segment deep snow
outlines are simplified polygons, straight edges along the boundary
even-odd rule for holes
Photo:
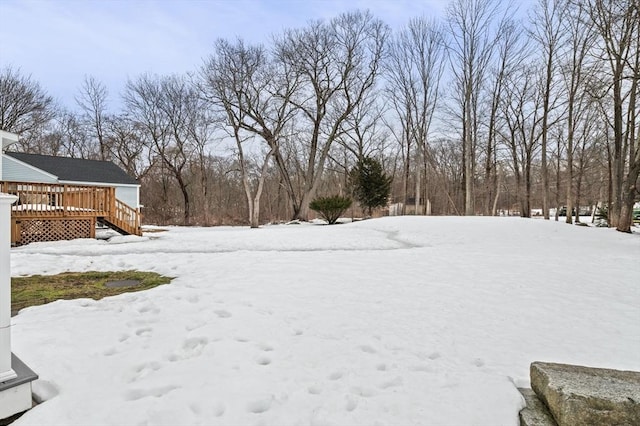
[[[25,309],[12,319],[13,351],[41,376],[32,389],[44,402],[22,416],[15,425],[436,425],[518,425],[517,414],[523,403],[516,386],[528,386],[528,367],[532,361],[566,362],[597,367],[640,370],[640,235],[621,234],[609,229],[587,228],[539,220],[511,218],[393,217],[332,226],[308,225],[276,225],[259,228],[169,228],[168,232],[148,233],[143,237],[115,237],[108,241],[86,240],[34,244],[12,249],[12,276],[92,270],[148,270],[175,277],[170,285],[100,300],[61,301]]]

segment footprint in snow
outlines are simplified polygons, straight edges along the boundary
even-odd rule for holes
[[[337,371],[332,373],[328,376],[329,380],[338,380],[342,378],[344,374],[344,373],[340,371]]]
[[[232,316],[233,315],[229,312],[225,310],[215,310],[214,313],[220,318],[228,318]]]
[[[362,345],[358,347],[360,348],[359,349],[366,353],[370,353],[372,354],[377,352],[372,346],[368,345]]]
[[[201,337],[195,337],[193,338],[186,339],[183,343],[181,351],[172,354],[167,357],[169,361],[173,362],[181,360],[193,358],[200,355],[206,346],[209,342],[207,338]]]
[[[430,372],[434,371],[432,367],[428,365],[415,365],[408,368],[412,371],[421,372]]]
[[[134,368],[132,377],[127,382],[132,383],[138,381],[156,371],[161,368],[161,364],[157,362],[153,361],[154,362],[149,362],[141,364]]]
[[[485,364],[484,360],[480,358],[476,358],[473,362],[473,364],[477,367],[483,367]]]
[[[400,386],[404,383],[402,377],[398,376],[397,377],[391,380],[385,381],[378,385],[379,388],[384,389],[390,388],[393,387]]]
[[[269,357],[265,356],[260,356],[256,359],[256,363],[259,365],[265,366],[271,364],[272,360]]]
[[[319,395],[321,392],[322,394],[322,389],[318,386],[317,385],[313,385],[308,387],[308,393],[314,395]]]
[[[274,349],[272,346],[266,343],[259,343],[258,346],[262,351],[269,352],[273,351]]]
[[[167,385],[165,386],[157,387],[153,388],[139,389],[131,389],[125,392],[125,399],[131,401],[135,401],[147,397],[154,397],[159,398],[174,390],[180,388],[177,386]]]
[[[357,407],[358,404],[356,400],[353,398],[349,396],[346,397],[347,400],[346,405],[345,407],[348,412],[350,412],[354,411]]]
[[[273,402],[273,397],[263,399],[251,401],[247,404],[247,411],[255,414],[259,414],[263,413],[267,411],[271,408],[272,400]]]
[[[352,394],[362,397],[368,398],[376,395],[376,391],[372,389],[359,387],[352,387],[350,390]]]
[[[104,351],[103,354],[105,356],[111,356],[117,353],[117,351],[115,347],[111,347]]]
[[[148,327],[144,327],[135,331],[135,334],[140,337],[149,336],[153,330],[152,328]]]
[[[139,308],[138,311],[140,313],[145,313],[150,312],[154,314],[155,314],[159,313],[159,309],[150,304],[148,304]]]

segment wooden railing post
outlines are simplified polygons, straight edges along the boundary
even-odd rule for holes
[[[67,197],[68,185],[65,184],[63,187],[63,192],[61,198],[62,198],[61,202],[63,207],[63,216],[66,216],[67,214],[68,209],[67,202]]]

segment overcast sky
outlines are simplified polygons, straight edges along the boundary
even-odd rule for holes
[[[412,17],[421,15],[443,17],[448,0],[134,0],[0,0],[0,67],[11,65],[40,83],[44,89],[68,108],[75,108],[74,99],[85,75],[92,75],[107,85],[114,103],[127,80],[145,72],[161,74],[180,73],[197,69],[212,50],[213,42],[218,38],[232,38],[241,37],[248,41],[268,43],[271,35],[284,29],[304,26],[311,19],[330,18],[342,12],[358,9],[367,9],[395,29],[403,25]]]

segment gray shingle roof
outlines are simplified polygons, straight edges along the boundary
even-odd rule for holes
[[[82,159],[62,157],[58,157],[43,155],[12,152],[5,152],[5,154],[20,161],[56,176],[62,181],[88,182],[118,184],[131,184],[136,185],[140,183],[115,164],[109,161],[88,160]]]

